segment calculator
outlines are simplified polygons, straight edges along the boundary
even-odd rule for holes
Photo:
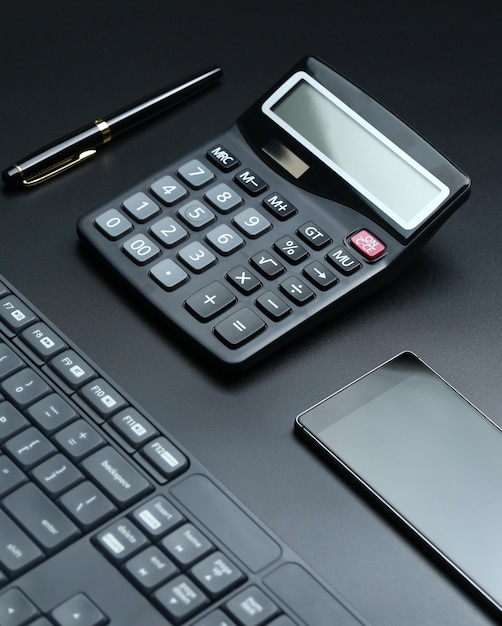
[[[83,217],[78,221],[78,235],[167,321],[173,332],[188,338],[219,363],[235,367],[249,365],[287,343],[383,286],[404,268],[414,254],[469,195],[470,179],[405,123],[361,89],[314,56],[304,58],[224,132]]]

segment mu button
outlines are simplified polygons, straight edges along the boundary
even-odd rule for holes
[[[215,326],[214,331],[218,338],[231,348],[237,348],[267,328],[265,322],[255,313],[250,309],[246,307],[236,312],[219,323]]]

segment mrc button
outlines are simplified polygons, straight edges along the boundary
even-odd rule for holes
[[[373,261],[381,257],[386,250],[386,246],[383,243],[367,230],[362,230],[350,236],[349,241],[352,247],[367,259]]]

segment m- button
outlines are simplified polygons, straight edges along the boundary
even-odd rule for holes
[[[215,281],[204,287],[185,300],[185,307],[196,318],[203,322],[209,321],[220,313],[234,304],[237,300],[236,296],[219,281]]]

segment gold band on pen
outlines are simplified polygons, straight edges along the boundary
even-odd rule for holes
[[[103,145],[111,140],[112,136],[111,130],[107,122],[101,119],[97,119],[94,123],[102,134],[103,138]]]

